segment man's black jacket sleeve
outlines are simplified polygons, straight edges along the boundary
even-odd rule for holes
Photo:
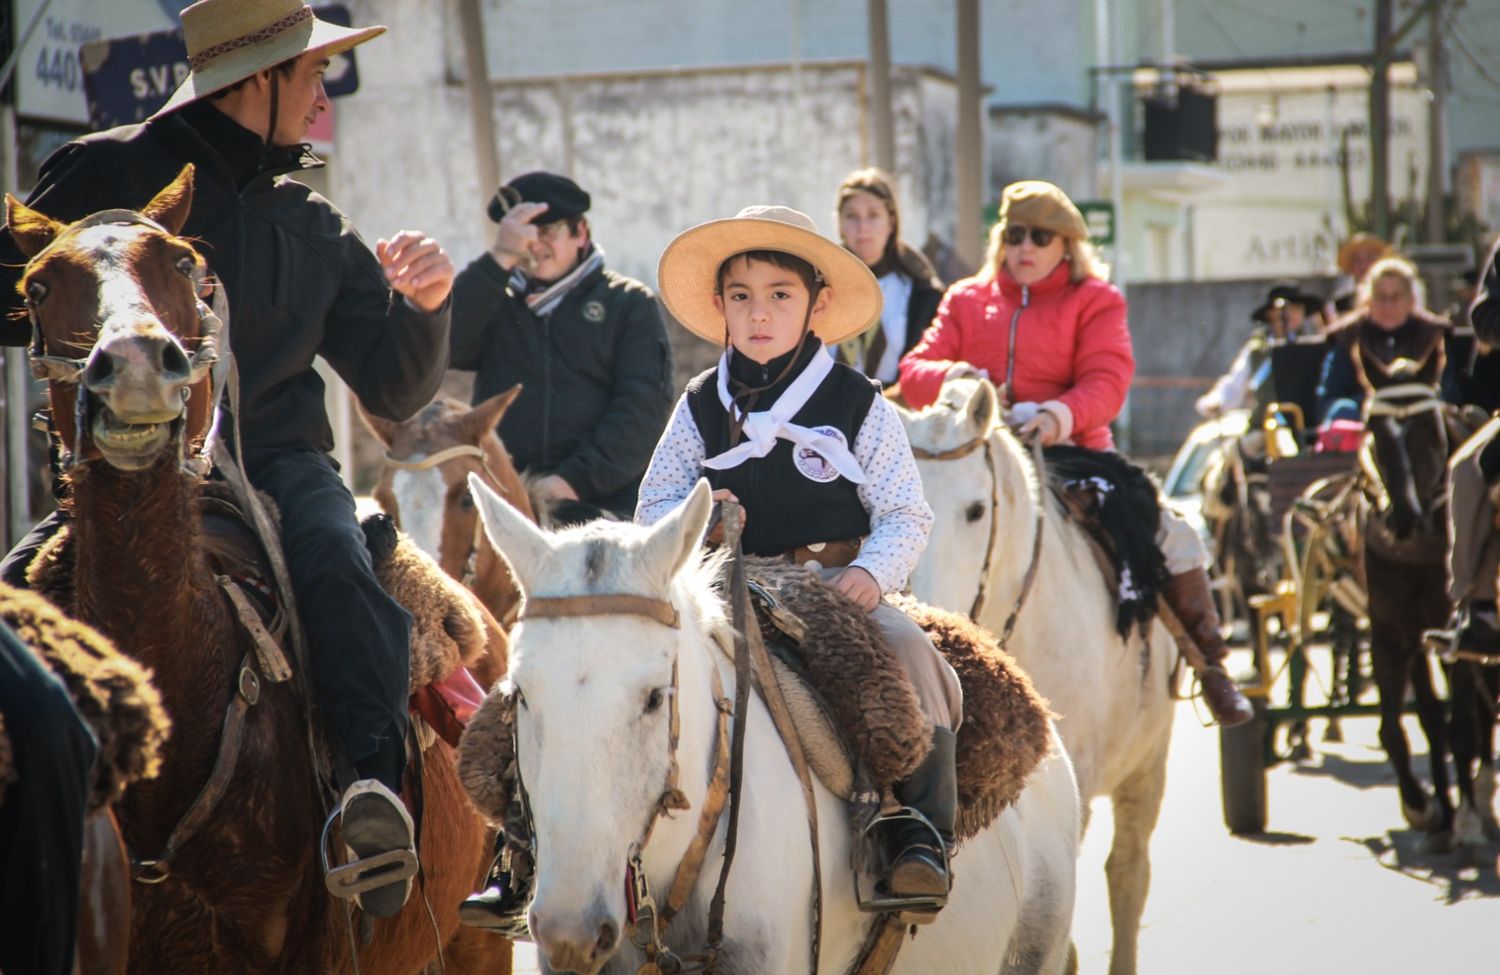
[[[457,275],[452,295],[451,358],[451,368],[470,371],[479,370],[485,334],[504,298],[508,274],[487,254],[481,254]]]
[[[341,240],[345,263],[339,295],[328,318],[321,353],[351,388],[365,408],[380,418],[400,422],[415,414],[436,395],[448,364],[448,331],[452,298],[432,314],[418,311],[388,285],[376,257],[345,220]]]

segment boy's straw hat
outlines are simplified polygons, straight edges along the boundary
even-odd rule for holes
[[[660,261],[658,276],[660,294],[672,315],[689,331],[717,345],[725,340],[724,317],[714,306],[718,269],[728,258],[747,252],[764,250],[784,252],[807,261],[818,271],[831,292],[831,301],[824,314],[812,322],[812,331],[830,346],[858,335],[880,320],[883,300],[879,284],[864,262],[837,244],[819,234],[811,217],[783,206],[751,206],[731,218],[710,221],[682,232],[668,245]]]
[[[201,0],[180,11],[191,73],[156,114],[166,114],[306,52],[317,51],[330,57],[383,33],[386,27],[346,28],[318,19],[308,5],[298,0]]]

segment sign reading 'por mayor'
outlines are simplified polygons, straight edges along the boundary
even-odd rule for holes
[[[1338,244],[1347,234],[1346,199],[1359,211],[1367,207],[1370,194],[1369,69],[1352,66],[1218,71],[1218,167],[1227,179],[1195,202],[1194,258],[1198,273],[1211,279],[1331,273]],[[1391,66],[1390,194],[1395,203],[1425,194],[1427,143],[1427,102],[1410,62]]]

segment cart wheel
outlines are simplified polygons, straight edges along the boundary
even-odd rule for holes
[[[1221,793],[1225,824],[1233,835],[1263,834],[1267,820],[1266,751],[1269,728],[1265,703],[1256,697],[1252,702],[1256,716],[1243,725],[1220,729]]]

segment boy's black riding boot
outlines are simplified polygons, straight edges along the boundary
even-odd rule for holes
[[[1229,652],[1220,632],[1220,621],[1210,589],[1206,572],[1201,568],[1173,575],[1161,593],[1189,636],[1209,665],[1199,676],[1204,699],[1215,719],[1223,727],[1233,727],[1249,721],[1254,717],[1253,707],[1224,669],[1223,664]]]
[[[933,746],[929,754],[908,779],[896,785],[894,792],[900,802],[925,816],[941,836],[943,845],[953,845],[958,801],[955,762],[956,735],[948,729],[936,728],[933,733]],[[891,866],[886,883],[892,895],[900,897],[931,897],[941,901],[946,898],[950,885],[945,852],[928,829],[916,822],[904,822],[892,829],[890,838]]]

